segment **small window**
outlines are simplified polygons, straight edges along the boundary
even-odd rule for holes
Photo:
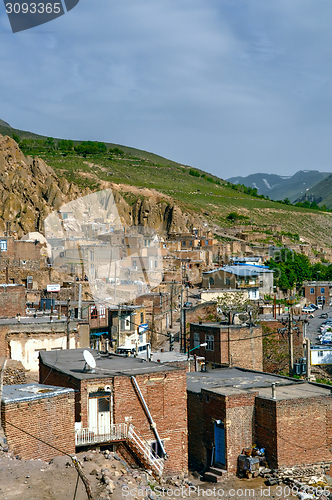
[[[96,306],[92,306],[91,309],[91,319],[97,319],[98,317],[98,313],[97,308]]]
[[[324,356],[324,352],[322,351],[318,351],[318,357],[323,357]]]
[[[194,346],[192,347],[198,347],[200,344],[200,334],[198,333],[194,333]]]
[[[232,284],[231,283],[231,282],[230,278],[226,278],[225,280],[225,284],[228,285]]]
[[[206,395],[206,402],[209,402],[209,395]]]
[[[215,350],[214,349],[214,336],[212,335],[205,335],[205,342],[207,343],[206,350],[211,351]]]
[[[106,412],[110,411],[110,403],[108,398],[98,398],[98,412]]]
[[[314,288],[310,288],[310,294],[314,294]]]
[[[209,283],[210,285],[214,285],[214,278],[210,277],[209,279]]]
[[[321,294],[325,294],[325,287],[323,287],[319,290],[321,290]]]
[[[141,324],[144,323],[144,314],[142,311],[140,314],[140,322]]]
[[[163,454],[162,449],[158,441],[153,441],[155,442],[151,442],[151,453],[152,457],[157,458],[163,458]],[[164,443],[162,440],[161,442],[164,447]]]
[[[105,318],[106,316],[106,310],[105,306],[101,305],[99,307],[99,312],[100,318]]]

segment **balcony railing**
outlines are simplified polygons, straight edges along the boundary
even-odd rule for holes
[[[151,448],[150,443],[146,441],[132,424],[121,423],[108,426],[101,426],[93,428],[88,428],[80,429],[75,431],[75,446],[82,446],[94,444],[107,443],[118,441],[125,441],[147,467],[151,467],[153,472],[158,476],[162,475],[164,463],[164,459],[155,456]]]
[[[91,428],[85,428],[76,430],[75,435],[75,446],[81,446],[91,444],[95,444],[105,442],[118,441],[127,439],[128,431],[128,425],[123,423],[106,426],[102,426]]]

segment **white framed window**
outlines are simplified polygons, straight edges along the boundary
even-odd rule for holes
[[[207,343],[206,350],[211,351],[215,350],[214,349],[214,336],[212,335],[205,335],[205,342]]]
[[[105,318],[106,316],[106,309],[104,305],[100,305],[99,308],[99,314],[100,318]]]
[[[324,356],[324,352],[322,351],[318,351],[318,357],[323,357]]]

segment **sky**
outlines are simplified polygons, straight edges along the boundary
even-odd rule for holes
[[[186,165],[191,165],[224,178],[261,172],[291,175],[301,169],[332,171],[332,2],[327,0],[81,0],[78,5],[63,16],[39,27],[13,34],[5,10],[4,3],[0,3],[0,117],[14,127],[53,137],[111,142],[149,151]]]

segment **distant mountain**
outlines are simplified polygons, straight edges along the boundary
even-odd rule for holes
[[[309,189],[305,194],[300,197],[295,201],[302,201],[302,202],[306,200],[310,202],[316,201],[316,203],[320,206],[326,205],[330,210],[332,207],[332,174],[331,174],[320,182]]]
[[[12,128],[8,123],[0,119],[0,126],[8,128]]]
[[[331,175],[331,173],[312,170],[297,171],[293,176],[281,176],[274,174],[268,174],[262,173],[252,174],[246,177],[233,177],[226,180],[235,184],[243,184],[248,187],[257,188],[258,194],[263,194],[273,200],[282,200],[287,198],[292,202],[302,197],[306,191],[322,181]]]

